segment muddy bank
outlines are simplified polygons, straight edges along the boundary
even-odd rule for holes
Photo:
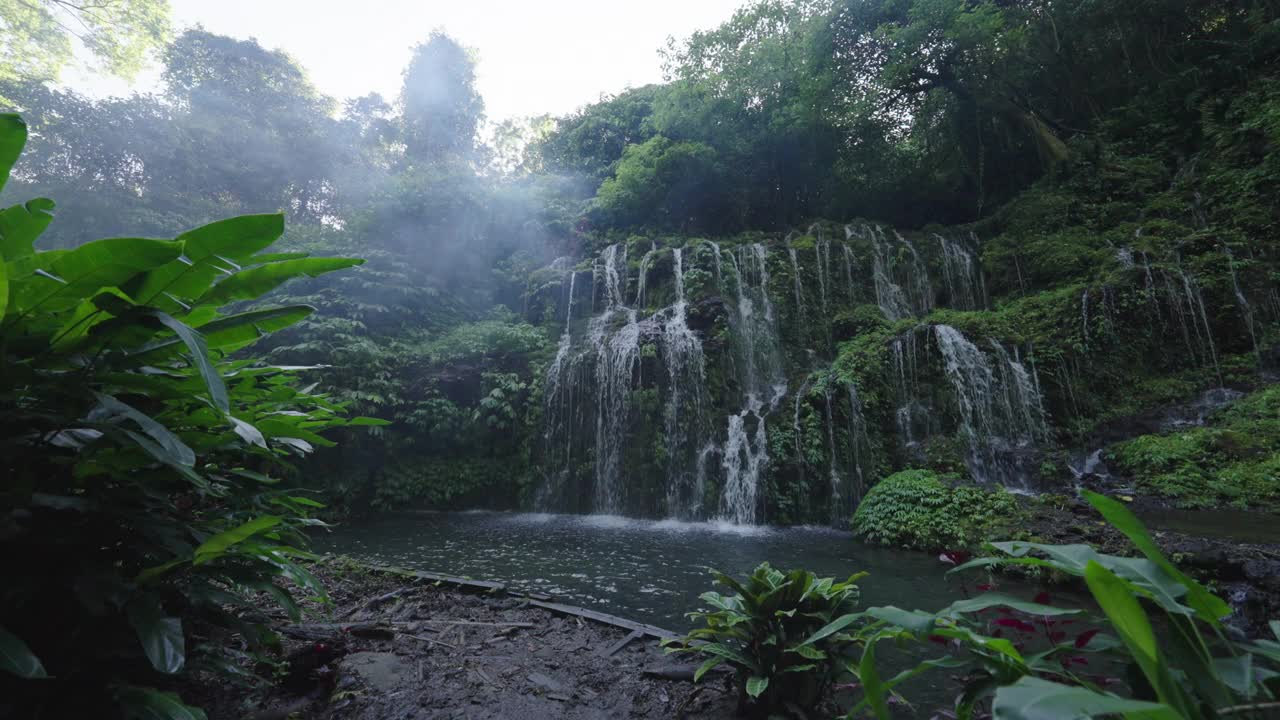
[[[352,720],[390,720],[403,718],[732,718],[737,701],[726,674],[711,674],[696,686],[691,681],[692,664],[663,653],[652,633],[617,627],[535,606],[530,598],[463,590],[419,578],[368,569],[330,559],[314,569],[330,590],[331,604],[310,603],[300,625],[276,617],[272,625],[282,636],[282,684],[262,695],[230,686],[197,682],[188,699],[205,707],[211,720],[283,720],[288,717]]]

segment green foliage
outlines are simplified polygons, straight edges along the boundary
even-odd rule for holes
[[[853,519],[853,531],[868,542],[931,551],[979,546],[990,538],[1016,528],[1023,512],[1015,497],[1002,488],[990,489],[967,485],[953,486],[945,484],[934,474],[925,470],[904,470],[886,478],[875,485],[858,506]]]
[[[531,325],[500,320],[486,320],[457,326],[441,336],[425,343],[423,350],[428,362],[443,364],[484,356],[500,359],[509,355],[527,354],[539,351],[548,345],[547,337],[542,330]]]
[[[720,190],[726,186],[726,170],[712,147],[701,143],[676,142],[659,135],[639,145],[627,146],[613,176],[602,183],[589,213],[594,222],[622,228],[649,227],[664,229],[695,230],[709,226],[701,223],[690,226],[690,222],[729,212],[729,200]]]
[[[1109,451],[1111,460],[1144,489],[1172,500],[1182,507],[1213,507],[1226,504],[1244,508],[1272,509],[1280,505],[1280,387],[1271,386],[1253,393],[1222,410],[1209,419],[1208,425],[1162,435],[1144,435],[1116,445]]]
[[[169,5],[167,0],[131,0],[93,5],[85,5],[64,0],[39,0],[35,2],[4,0],[0,5],[0,22],[7,30],[6,42],[0,48],[0,81],[23,79],[55,81],[64,67],[73,60],[73,42],[80,42],[108,72],[131,79],[141,68],[148,52],[162,46],[170,38]]]
[[[1226,639],[1221,620],[1232,612],[1227,604],[1177,569],[1159,551],[1141,523],[1119,502],[1088,492],[1086,498],[1112,526],[1128,537],[1143,558],[1103,555],[1086,546],[1006,542],[992,544],[1003,556],[975,560],[953,569],[953,573],[999,565],[1036,566],[1083,578],[1101,615],[1071,630],[1061,616],[1082,614],[1081,610],[1049,606],[1047,594],[1030,604],[992,593],[957,602],[936,614],[890,607],[869,608],[865,613],[874,623],[859,634],[875,631],[897,637],[944,641],[955,660],[967,668],[955,710],[961,717],[971,717],[989,701],[995,718],[1089,717],[1122,713],[1145,713],[1173,720],[1204,720],[1255,709],[1262,711],[1275,706],[1276,643],[1268,640],[1247,643]],[[1128,697],[1097,673],[1110,662],[1127,668]],[[1170,630],[1163,639],[1157,637],[1149,611],[1153,607],[1163,612],[1162,625]],[[853,709],[876,707],[868,698]],[[908,673],[922,672],[935,664],[925,663]],[[993,607],[1000,608],[995,618],[985,613]],[[890,717],[877,709],[877,718]]]
[[[176,673],[225,665],[230,648],[215,643],[193,651],[192,637],[224,639],[238,632],[254,652],[267,651],[271,633],[242,615],[252,592],[267,592],[295,619],[300,612],[293,593],[324,598],[321,585],[298,563],[315,501],[296,491],[274,488],[314,446],[332,444],[318,433],[348,424],[340,406],[298,387],[295,371],[228,354],[310,313],[305,305],[229,313],[219,306],[297,276],[318,274],[359,261],[262,254],[284,230],[281,215],[239,217],[198,228],[169,241],[121,238],[91,242],[72,250],[36,251],[31,243],[47,221],[9,209],[0,232],[5,298],[0,323],[0,443],[9,466],[2,502],[11,509],[0,537],[0,549],[10,561],[10,580],[0,592],[0,613],[10,625],[0,635],[5,670],[23,677],[54,678],[17,687],[17,708],[55,718],[122,704],[130,716],[201,717],[172,696],[145,687]],[[0,148],[21,144],[22,123],[5,116]]]
[[[695,674],[695,683],[711,669],[726,663],[734,669],[739,689],[739,707],[754,716],[771,717],[785,709],[809,713],[844,672],[853,648],[853,638],[843,630],[850,624],[859,593],[856,581],[866,573],[854,575],[842,583],[801,570],[781,572],[762,562],[743,583],[722,573],[713,573],[717,582],[734,594],[705,593],[699,597],[714,609],[704,612],[690,613],[690,617],[705,621],[705,627],[694,629],[684,639],[663,641],[669,652],[696,653],[707,657]]]

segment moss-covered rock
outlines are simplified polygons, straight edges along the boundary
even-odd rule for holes
[[[1200,508],[1230,505],[1241,508],[1270,510],[1280,508],[1280,386],[1272,386],[1251,394],[1210,417],[1206,426],[1171,433],[1143,435],[1115,446],[1110,450],[1110,458],[1123,473],[1132,477],[1140,489],[1171,501],[1180,507]]]

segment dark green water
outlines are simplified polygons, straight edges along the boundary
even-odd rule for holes
[[[401,514],[342,527],[316,538],[315,548],[375,562],[454,575],[502,581],[514,587],[550,594],[558,600],[677,630],[689,628],[685,613],[699,608],[698,594],[713,588],[707,566],[741,577],[765,559],[780,569],[803,567],[822,575],[844,577],[864,569],[872,574],[860,581],[863,606],[890,605],[935,610],[962,596],[959,579],[943,577],[948,566],[931,555],[862,545],[847,533],[821,528],[774,528],[627,519],[618,517],[470,512]],[[1017,593],[1019,589],[1006,583],[1001,589]]]
[[[1280,543],[1280,525],[1274,515],[1267,513],[1221,509],[1199,510],[1168,509],[1143,510],[1138,512],[1139,518],[1151,528],[1169,530],[1200,536],[1230,540],[1247,543]]]

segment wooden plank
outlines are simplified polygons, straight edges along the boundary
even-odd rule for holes
[[[416,570],[411,570],[378,564],[361,562],[362,566],[372,570],[419,578],[466,589],[495,593],[504,592],[513,596],[523,598],[527,605],[543,608],[559,614],[582,618],[624,629],[659,639],[680,637],[679,634],[665,629],[597,611],[547,600],[548,596],[537,593],[510,592],[504,583],[463,578]]]
[[[359,563],[368,569],[427,580],[464,588],[489,592],[501,592],[506,590],[506,585],[498,582],[470,579],[422,571],[370,563]]]
[[[654,626],[635,622],[627,619],[588,609],[559,603],[534,600],[529,600],[528,605],[539,607],[561,614],[583,618],[633,631],[638,631],[646,635],[656,638],[677,638],[679,634]]]
[[[610,657],[616,653],[632,641],[644,636],[644,632],[640,630],[634,630],[602,653],[602,657]]]

